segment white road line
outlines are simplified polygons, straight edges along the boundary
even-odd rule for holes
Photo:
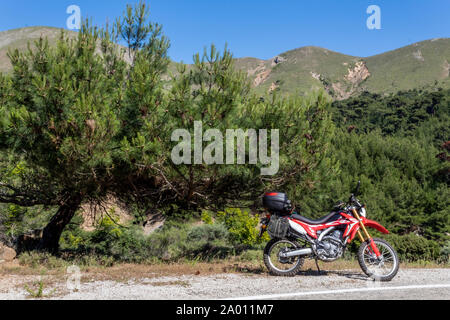
[[[331,290],[318,291],[296,292],[292,293],[276,294],[255,296],[232,298],[221,299],[223,300],[261,300],[282,298],[304,296],[314,295],[335,294],[348,293],[378,291],[403,290],[418,289],[425,289],[446,288],[450,288],[450,284],[438,284],[434,285],[423,285],[401,286],[395,286],[364,288],[343,289]]]

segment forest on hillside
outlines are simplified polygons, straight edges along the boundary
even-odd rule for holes
[[[106,261],[134,262],[168,260],[221,258],[259,248],[267,239],[257,237],[262,194],[267,191],[286,191],[300,214],[316,219],[328,213],[339,200],[347,200],[357,181],[361,181],[360,199],[367,204],[369,218],[379,221],[393,233],[388,236],[404,261],[429,260],[447,262],[450,249],[450,195],[449,191],[450,157],[450,89],[416,90],[387,95],[364,92],[360,96],[333,102],[325,92],[314,92],[306,96],[279,97],[275,94],[261,97],[253,93],[246,75],[234,69],[232,53],[226,50],[220,54],[214,46],[194,56],[194,64],[188,68],[183,65],[167,80],[169,42],[159,25],[147,22],[148,14],[144,5],[129,8],[111,29],[100,29],[85,23],[76,40],[62,34],[54,48],[44,38],[37,41],[33,50],[9,53],[14,72],[0,75],[0,240],[16,248],[25,255],[32,249],[57,254],[100,257]],[[170,156],[176,143],[171,138],[173,131],[181,127],[193,132],[197,120],[202,120],[205,129],[216,129],[222,132],[230,128],[280,130],[280,170],[275,176],[261,177],[261,164],[174,164]],[[132,218],[126,225],[119,223],[114,213],[100,210],[95,231],[81,228],[84,218],[80,213],[83,204],[101,208],[111,197],[125,204]],[[153,213],[164,215],[166,222],[163,227],[149,235],[143,234],[142,227]],[[126,50],[119,50],[116,45],[119,40],[128,44]]]
[[[383,96],[376,94],[364,93],[358,97],[333,103],[330,109],[334,122],[339,129],[334,139],[334,151],[340,162],[341,172],[341,181],[348,181],[347,184],[360,177],[362,181],[364,197],[376,218],[391,226],[395,233],[404,234],[413,233],[429,239],[444,241],[448,239],[450,214],[449,210],[450,146],[450,128],[449,124],[450,90],[435,89],[431,91],[414,90]]]

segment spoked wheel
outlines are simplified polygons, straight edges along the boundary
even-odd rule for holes
[[[279,276],[295,276],[300,270],[304,262],[304,258],[298,256],[292,257],[282,257],[280,254],[295,250],[300,248],[293,242],[288,240],[273,239],[269,241],[264,250],[264,262],[269,271],[273,274]]]
[[[361,268],[366,275],[377,281],[389,281],[393,279],[397,273],[399,268],[399,260],[396,252],[389,243],[382,239],[374,238],[373,240],[381,255],[377,257],[371,248],[370,241],[367,241],[361,244],[358,253],[358,260]]]

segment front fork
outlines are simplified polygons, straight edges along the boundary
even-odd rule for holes
[[[365,227],[365,226],[356,209],[354,207],[352,210],[354,217],[355,217],[359,220],[360,226],[363,231],[364,234],[369,241],[370,243],[371,249],[378,259],[381,255],[377,247],[372,238]],[[363,235],[362,235],[360,230],[358,230],[357,233],[361,241],[361,242],[365,242]]]

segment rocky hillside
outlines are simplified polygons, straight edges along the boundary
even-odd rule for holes
[[[439,85],[446,88],[450,88],[450,38],[425,41],[375,56],[364,58],[345,55],[317,47],[304,47],[283,53],[269,60],[261,60],[253,58],[247,58],[237,59],[237,67],[248,74],[256,91],[261,93],[277,90],[283,93],[303,93],[313,89],[324,88],[336,99],[344,99],[364,91],[387,93],[416,88],[421,88]]]
[[[236,59],[237,68],[247,73],[256,92],[261,94],[269,92],[278,91],[283,94],[303,93],[320,88],[325,88],[332,97],[338,100],[345,99],[364,91],[387,93],[416,88],[430,87],[438,85],[446,88],[450,88],[450,38],[443,38],[424,41],[405,47],[378,55],[366,58],[350,56],[313,46],[304,47],[286,52],[268,60],[263,60],[249,57]],[[0,72],[9,72],[11,68],[7,54],[7,50],[17,48],[21,50],[27,49],[27,42],[35,40],[41,36],[48,37],[50,43],[54,42],[60,34],[60,29],[48,27],[31,27],[0,32]],[[171,71],[175,71],[175,63],[170,67]]]
[[[28,27],[26,28],[16,29],[0,32],[0,72],[9,72],[11,69],[11,65],[7,56],[8,50],[12,50],[16,49],[23,50],[27,50],[27,46],[29,42],[33,43],[33,41],[38,40],[41,36],[48,38],[50,44],[54,43],[60,35],[61,29],[50,27]],[[75,34],[74,32],[66,30],[67,33],[71,34]]]

